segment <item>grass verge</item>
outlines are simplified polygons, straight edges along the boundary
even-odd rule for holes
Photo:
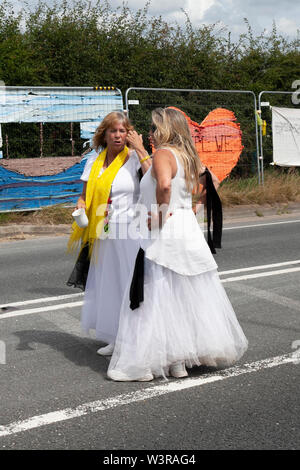
[[[249,205],[254,204],[261,205],[268,204],[273,205],[277,203],[286,204],[289,202],[295,202],[300,201],[300,175],[297,170],[294,172],[284,172],[270,171],[265,173],[264,181],[264,185],[258,185],[257,176],[250,178],[236,180],[226,179],[220,186],[219,193],[224,207],[230,207],[238,205]]]
[[[56,205],[48,207],[42,208],[41,210],[35,211],[12,212],[10,213],[0,213],[0,225],[23,224],[46,225],[72,224],[73,220],[72,215],[74,208],[66,207],[62,205]]]
[[[290,202],[300,201],[300,175],[298,171],[289,172],[278,170],[274,170],[265,173],[264,185],[258,185],[257,176],[244,179],[226,179],[220,186],[219,193],[224,207],[231,207],[239,205],[263,205],[267,204],[274,205],[278,203],[287,205]],[[71,215],[74,208],[66,207],[62,205],[55,205],[36,211],[30,211],[7,213],[0,213],[0,225],[19,224],[26,224],[45,225],[70,224],[74,221]]]

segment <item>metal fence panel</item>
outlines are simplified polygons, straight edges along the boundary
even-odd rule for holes
[[[258,98],[258,110],[260,117],[266,123],[266,127],[265,135],[263,135],[263,126],[259,126],[260,157],[261,165],[262,183],[264,180],[264,170],[268,165],[272,164],[273,158],[272,126],[272,118],[271,107],[274,106],[279,107],[300,108],[299,100],[294,100],[295,92],[289,91],[260,91]]]
[[[257,173],[259,183],[260,181],[259,148],[257,119],[256,112],[256,96],[252,91],[242,90],[207,90],[185,89],[147,88],[133,87],[127,90],[125,96],[125,103],[127,111],[133,123],[138,131],[142,133],[145,138],[148,135],[151,118],[151,111],[157,107],[162,107],[173,106],[179,108],[194,121],[200,124],[210,112],[217,108],[226,108],[234,113],[242,131],[242,142],[244,147],[240,158],[237,164],[230,174],[233,176],[249,176]],[[147,137],[144,140],[147,147]],[[216,150],[219,144],[216,140]],[[222,165],[221,159],[217,164]],[[226,139],[226,135],[224,135],[224,142]]]
[[[123,110],[123,98],[120,90],[108,87],[2,87],[0,102],[0,121],[2,152],[2,159],[0,159],[0,211],[34,209],[59,203],[74,203],[81,192],[82,185],[80,178],[85,162],[82,158],[84,142],[90,140],[96,128],[102,120],[110,111]],[[27,168],[23,167],[26,161]]]

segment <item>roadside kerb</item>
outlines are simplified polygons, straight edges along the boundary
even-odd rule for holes
[[[275,219],[284,220],[290,217],[300,217],[300,202],[292,202],[290,203],[283,203],[272,206],[270,205],[245,205],[230,207],[226,207],[223,209],[224,221],[226,223],[230,223],[246,221],[258,221],[277,218]],[[15,238],[13,239],[27,238],[40,236],[69,235],[71,228],[70,224],[51,224],[46,225],[22,224],[12,224],[10,225],[0,225],[0,239],[6,239]]]

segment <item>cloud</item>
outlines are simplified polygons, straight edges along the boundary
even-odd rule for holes
[[[273,22],[275,22],[279,32],[287,33],[291,36],[295,36],[297,31],[297,26],[294,19],[300,17],[300,3],[293,0],[219,0],[215,0],[213,4],[205,13],[202,20],[207,23],[212,23],[219,19],[227,26],[229,30],[241,33],[245,32],[245,28],[244,18],[247,18],[255,33],[259,33],[264,30],[269,31],[272,29]]]
[[[160,15],[169,14],[176,11],[180,10],[187,2],[182,0],[152,0],[149,9],[149,13],[155,15]],[[135,10],[142,9],[145,5],[147,1],[139,0],[128,0],[124,3],[127,4],[129,8]],[[109,3],[114,8],[122,6],[122,0],[110,0]]]
[[[216,0],[155,0],[151,0],[149,7],[149,15],[161,15],[166,19],[174,18],[177,20],[179,19],[183,22],[185,19],[185,15],[183,12],[183,10],[187,12],[190,17],[197,21],[201,19],[204,13]],[[140,0],[128,0],[125,2],[132,10],[137,10],[143,8],[146,3],[146,0],[144,2]],[[122,5],[122,0],[110,0],[110,5],[115,8]]]
[[[177,22],[181,25],[185,23],[186,17],[183,10],[187,13],[194,27],[199,27],[204,24],[211,24],[218,23],[227,27],[232,33],[233,38],[238,35],[246,32],[247,28],[243,18],[247,18],[255,34],[259,34],[264,30],[271,31],[274,20],[279,32],[290,37],[295,37],[297,32],[298,23],[297,18],[300,18],[300,2],[295,0],[150,0],[149,11],[149,16],[157,16],[161,15],[164,20],[173,23]],[[125,2],[131,10],[136,11],[139,9],[143,9],[146,4],[146,0],[127,0]],[[115,9],[122,6],[123,0],[108,0],[112,8]],[[14,5],[19,6],[22,4],[22,0],[10,0]],[[32,0],[32,5],[36,4],[39,0]],[[53,3],[53,0],[47,0],[49,4]],[[95,0],[91,0],[92,5]]]
[[[211,24],[218,23],[232,33],[233,38],[245,33],[247,29],[244,18],[247,18],[255,34],[259,34],[265,30],[268,32],[272,30],[273,22],[275,22],[278,32],[291,37],[295,36],[297,32],[297,23],[295,19],[300,17],[300,2],[293,0],[162,0],[151,0],[149,8],[149,14],[156,16],[161,15],[166,21],[184,24],[186,18],[183,10],[187,13],[194,27],[199,27],[204,24]],[[127,3],[130,9],[135,11],[144,7],[146,0],[128,0]],[[110,0],[111,6],[115,8],[122,5],[122,0]]]

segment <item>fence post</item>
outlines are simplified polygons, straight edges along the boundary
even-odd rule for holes
[[[43,123],[40,123],[40,157],[43,157]]]
[[[74,155],[74,147],[73,132],[73,122],[71,122],[70,125],[70,135],[71,133],[70,137],[72,150],[72,158]]]

